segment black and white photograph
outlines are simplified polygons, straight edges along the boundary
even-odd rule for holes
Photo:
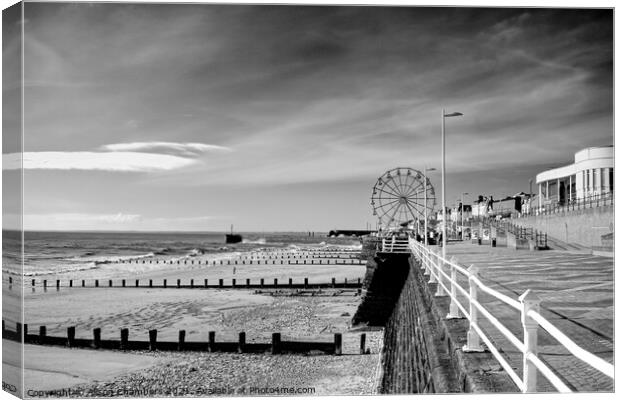
[[[2,1],[2,389],[17,398],[231,397],[424,394],[615,393],[614,277],[614,45],[615,11],[611,2],[574,5],[363,3],[52,1]]]

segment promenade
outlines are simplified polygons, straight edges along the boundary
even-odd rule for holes
[[[585,254],[554,250],[540,251],[514,250],[461,242],[448,244],[447,257],[455,257],[459,265],[469,267],[472,263],[480,269],[480,280],[491,287],[515,299],[529,288],[541,298],[541,314],[580,346],[607,361],[613,363],[613,259]],[[574,390],[582,392],[597,391],[614,391],[612,380],[571,355],[567,350],[543,330],[539,329],[538,340],[540,357]],[[482,294],[479,300],[509,329],[519,338],[523,336],[519,313],[489,296]],[[482,317],[479,324],[491,334],[492,339],[520,376],[522,368],[522,354]],[[539,372],[537,391],[542,392],[555,390]]]

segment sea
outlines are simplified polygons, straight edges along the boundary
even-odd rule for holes
[[[225,232],[192,233],[186,232],[44,232],[26,231],[24,235],[23,260],[23,273],[27,278],[45,275],[75,275],[88,276],[89,271],[100,275],[113,276],[117,274],[147,272],[145,269],[170,268],[161,264],[120,264],[115,261],[155,258],[169,260],[181,260],[197,257],[208,259],[235,257],[247,252],[266,251],[284,247],[293,250],[311,248],[362,248],[359,239],[348,237],[333,238],[327,237],[327,233],[311,232],[240,232],[244,241],[234,244],[225,244]],[[3,230],[2,251],[3,275],[20,275],[22,262],[21,251],[21,231]]]

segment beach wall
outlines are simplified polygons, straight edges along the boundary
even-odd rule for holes
[[[613,232],[613,226],[614,216],[613,205],[602,206],[577,210],[567,210],[545,215],[531,216],[523,218],[513,219],[514,224],[528,228],[534,228],[540,231],[545,232],[551,237],[567,243],[574,243],[588,247],[603,246],[602,236]]]
[[[375,256],[368,259],[366,265],[366,272],[362,286],[363,298],[352,320],[353,326],[363,324],[370,326],[381,327],[385,326],[392,313],[408,274],[408,262],[409,254],[387,253],[376,253]]]
[[[383,378],[381,384],[381,392],[387,394],[410,393],[448,393],[461,391],[457,370],[452,362],[449,349],[445,342],[446,336],[428,297],[428,288],[423,277],[413,265],[414,261],[410,259],[395,260],[400,268],[406,268],[408,272],[398,299],[392,313],[387,322],[385,330],[383,358]]]
[[[364,282],[365,296],[354,317],[354,323],[385,327],[381,362],[382,374],[379,384],[379,392],[387,394],[421,393],[498,392],[513,392],[517,389],[490,353],[465,353],[461,350],[467,338],[468,323],[466,319],[447,319],[450,297],[436,297],[437,284],[428,282],[428,278],[409,254],[379,253],[368,261],[366,278]]]

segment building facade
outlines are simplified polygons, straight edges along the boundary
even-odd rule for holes
[[[538,207],[553,204],[563,205],[573,201],[613,193],[613,164],[614,160],[613,145],[604,147],[590,147],[575,153],[575,162],[569,165],[545,171],[536,175],[536,182],[538,186]]]

